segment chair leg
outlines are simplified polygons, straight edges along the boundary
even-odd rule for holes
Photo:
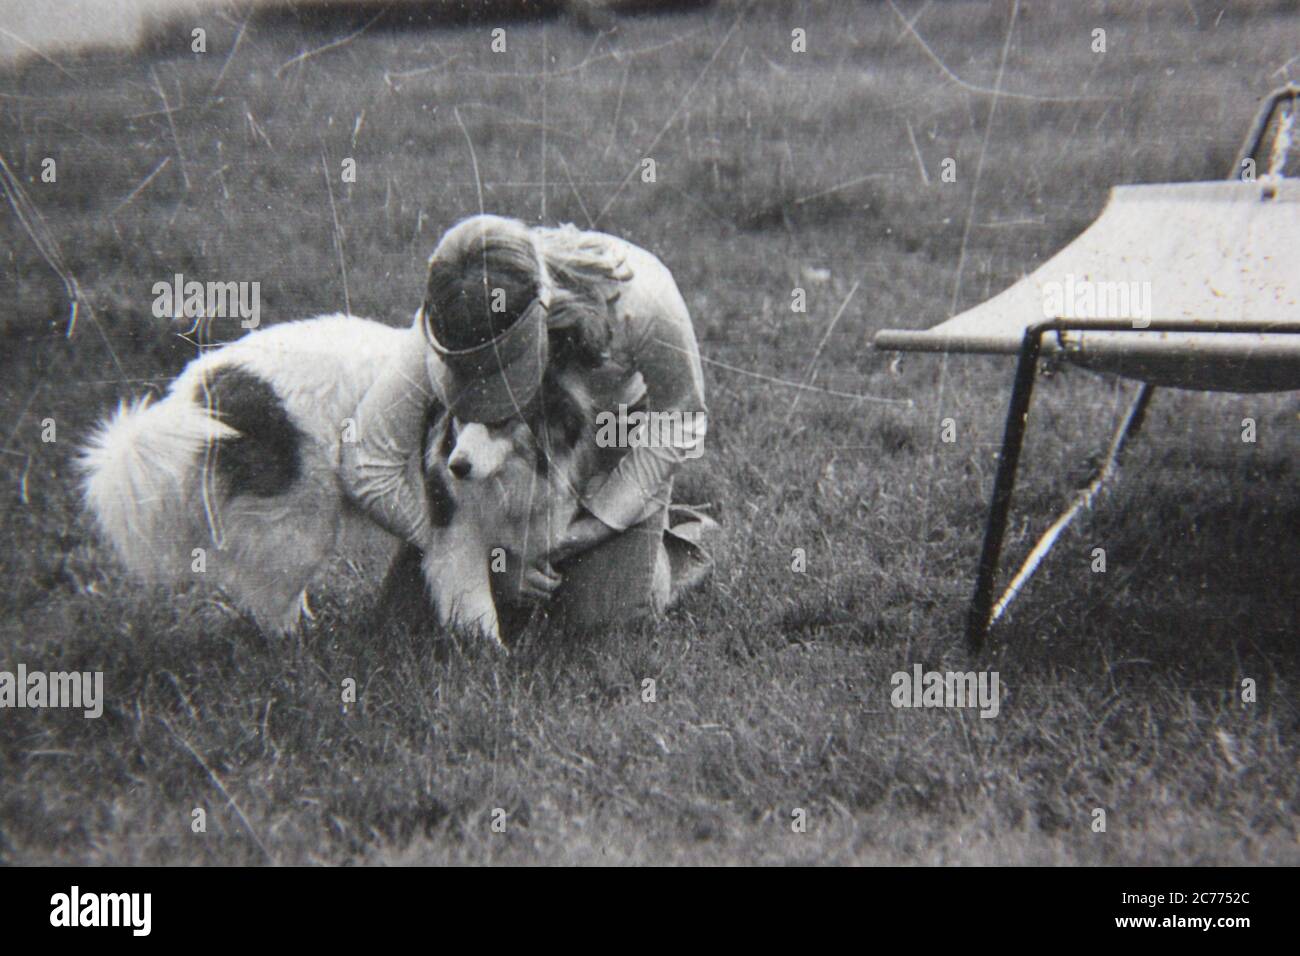
[[[987,628],[991,628],[1035,572],[1055,544],[1060,535],[1079,513],[1090,506],[1101,487],[1115,472],[1126,443],[1140,428],[1155,385],[1144,383],[1113,436],[1103,465],[1088,484],[1076,494],[1072,502],[1041,535],[1000,597],[993,605],[988,617]]]
[[[1020,352],[1004,430],[1004,436],[976,578],[975,588],[968,614],[966,637],[970,648],[977,651],[982,647],[989,625],[993,586],[1002,545],[1023,442],[1041,347],[1042,329],[1031,327],[1025,333]]]

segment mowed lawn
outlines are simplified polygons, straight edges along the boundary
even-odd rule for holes
[[[1117,482],[1067,534],[982,656],[968,655],[960,640],[1012,371],[1011,360],[876,354],[869,340],[883,326],[923,327],[998,291],[1063,246],[1099,213],[1111,184],[1222,178],[1260,95],[1284,80],[1300,21],[1279,4],[1039,2],[1010,20],[1012,3],[884,3],[726,3],[684,16],[626,21],[612,38],[564,22],[506,23],[506,51],[491,51],[491,23],[444,30],[346,32],[272,31],[213,14],[175,24],[149,54],[67,56],[0,73],[0,145],[86,298],[70,337],[66,290],[9,208],[0,222],[0,669],[104,670],[106,707],[98,721],[65,711],[0,710],[0,859],[9,862],[303,863],[402,862],[1300,863],[1297,610],[1300,428],[1295,397],[1160,392]],[[342,563],[313,600],[317,620],[295,639],[265,639],[212,592],[160,593],[131,583],[80,514],[73,463],[78,442],[119,397],[160,390],[196,352],[196,335],[151,313],[156,281],[259,281],[264,324],[342,309],[404,325],[420,302],[424,262],[443,227],[480,207],[534,221],[592,223],[653,249],[675,273],[698,326],[712,414],[708,451],[679,483],[683,499],[709,504],[724,526],[713,583],[659,625],[570,637],[530,633],[507,661],[421,633],[368,625],[378,565]],[[1134,385],[1064,368],[1040,383],[1007,548],[1018,557],[1094,465]],[[891,674],[926,669],[995,668],[1005,695],[998,715],[890,707]],[[210,342],[240,335],[235,320],[214,321]],[[208,53],[189,52],[192,26],[208,28]],[[40,182],[43,158],[57,161],[57,183]],[[791,51],[793,29],[806,30],[807,52]],[[1256,421],[1257,441],[1242,442],[1242,419]],[[940,441],[942,419],[954,419],[956,441]]]

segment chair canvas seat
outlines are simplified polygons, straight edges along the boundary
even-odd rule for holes
[[[1229,181],[1120,186],[1112,189],[1107,206],[1094,223],[1054,257],[998,295],[926,331],[889,330],[879,333],[874,344],[883,349],[1003,354],[1019,353],[1026,328],[1050,319],[1118,319],[1211,322],[1300,323],[1300,180],[1277,179],[1251,182]],[[1300,389],[1300,336],[1226,332],[1070,332],[1047,334],[1042,342],[1044,354],[1058,353],[1076,364],[1164,386],[1246,392]]]

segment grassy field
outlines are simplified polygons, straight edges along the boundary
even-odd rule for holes
[[[1003,288],[1063,245],[1097,215],[1113,183],[1222,178],[1260,95],[1284,80],[1300,21],[1283,3],[1082,2],[1010,3],[721,4],[689,15],[626,21],[612,38],[560,21],[506,24],[507,51],[491,52],[488,24],[434,31],[369,30],[347,41],[205,14],[209,52],[190,53],[188,21],[137,58],[105,52],[29,62],[0,74],[0,145],[87,299],[71,337],[66,290],[9,210],[0,222],[0,669],[104,670],[107,705],[99,721],[62,711],[0,710],[0,861],[24,863],[502,862],[1205,863],[1300,863],[1297,422],[1296,397],[1161,392],[1117,482],[1067,535],[979,659],[959,642],[1012,370],[1010,361],[875,354],[869,337],[882,326],[926,326]],[[182,329],[151,317],[152,286],[178,272],[199,280],[260,281],[264,323],[342,309],[403,325],[419,303],[424,261],[443,227],[484,207],[534,221],[594,224],[653,249],[676,273],[706,355],[712,444],[681,482],[682,498],[711,504],[724,527],[714,582],[661,624],[564,640],[531,634],[508,660],[449,648],[432,634],[368,628],[376,569],[345,565],[313,600],[318,619],[295,640],[266,640],[210,592],[160,594],[128,582],[80,513],[72,461],[87,428],[122,396],[161,388],[197,351]],[[1007,548],[1018,556],[1089,471],[1134,386],[1063,369],[1041,382]],[[890,707],[891,673],[930,669],[996,668],[1006,695],[998,716]],[[1258,442],[1242,443],[1242,418],[1258,421]],[[57,160],[57,183],[40,182],[43,158]],[[237,323],[214,323],[213,340],[237,337]],[[791,52],[791,29],[807,30],[807,52]],[[207,833],[190,832],[193,809],[207,810]],[[1090,571],[1094,547],[1107,550],[1107,573]],[[794,807],[808,811],[807,833],[791,832]],[[793,288],[807,290],[807,313],[791,312]],[[358,684],[357,704],[340,704],[345,678]],[[1257,702],[1241,702],[1242,678],[1258,682]],[[938,440],[946,417],[958,424],[955,444]],[[1107,30],[1107,53],[1089,48],[1096,27]],[[58,441],[42,443],[42,420],[55,419]],[[790,570],[794,548],[807,551],[806,573]],[[656,160],[656,183],[641,181],[644,157]],[[505,833],[491,830],[494,807],[508,812]],[[642,703],[643,679],[657,681],[657,701]],[[941,181],[943,159],[956,160],[956,182]]]

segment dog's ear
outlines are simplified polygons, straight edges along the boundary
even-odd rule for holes
[[[609,359],[612,334],[605,309],[597,309],[571,302],[553,305],[548,326],[548,337],[552,363],[559,368],[597,368]]]
[[[549,371],[543,385],[544,420],[549,442],[561,439],[566,449],[574,449],[582,439],[590,417],[588,406],[590,399],[577,381],[563,381],[560,376]]]
[[[455,440],[453,418],[449,412],[442,413],[441,417],[437,417],[436,410],[432,409],[426,419],[426,426],[421,451],[421,460],[426,501],[430,522],[435,527],[443,528],[450,524],[455,511],[455,503],[442,470],[434,462],[445,462],[450,455]],[[437,455],[429,455],[432,448]]]
[[[548,423],[545,379],[541,392],[531,400],[523,418],[528,434],[528,442],[533,458],[535,469],[538,476],[545,478],[549,475],[552,455],[552,441]]]
[[[563,411],[561,417],[561,425],[566,446],[571,449],[576,448],[583,438],[588,425],[588,417],[582,404],[573,396],[566,393],[563,403]]]
[[[440,424],[440,435],[438,445],[438,455],[445,461],[449,459],[454,449],[457,436],[454,417],[449,412],[444,414],[443,418]]]

